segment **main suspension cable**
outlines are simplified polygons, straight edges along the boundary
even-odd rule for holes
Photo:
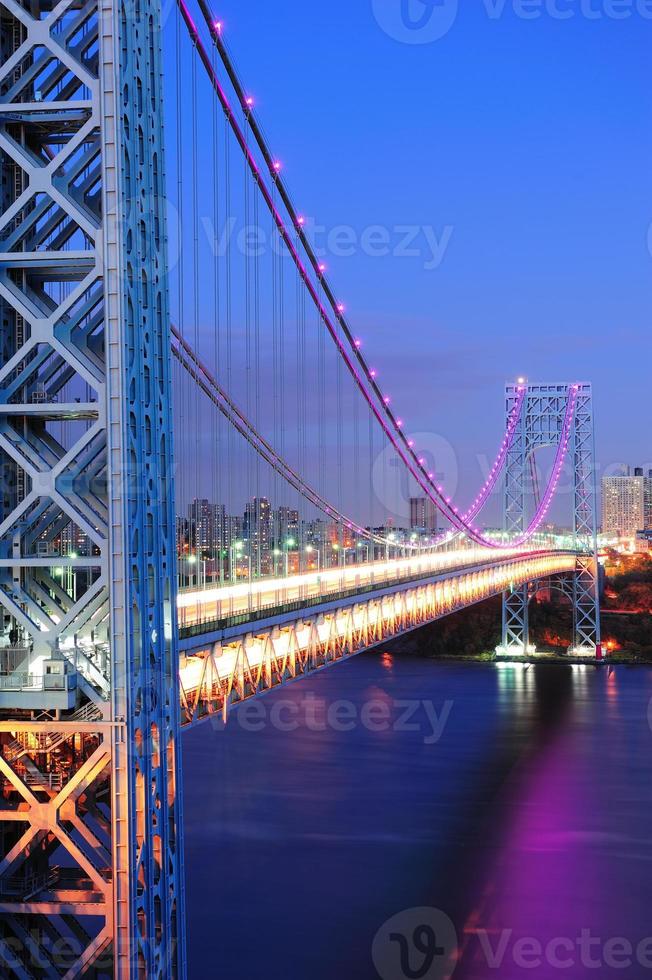
[[[325,276],[325,267],[318,260],[304,230],[304,221],[294,207],[280,173],[280,166],[271,153],[252,111],[251,101],[245,94],[221,35],[221,24],[213,19],[205,0],[197,0],[212,41],[216,47],[269,172],[273,184],[277,189],[316,277],[348,345],[347,349],[321,300],[264,181],[259,168],[233,112],[230,102],[214,70],[185,1],[178,0],[179,9],[235,137],[243,153],[281,236],[315,305],[343,360],[389,441],[420,487],[456,529],[462,531],[479,544],[494,548],[506,547],[485,535],[470,522],[484,505],[497,481],[507,456],[509,445],[509,431],[503,441],[495,466],[469,511],[462,514],[427,470],[424,458],[419,456],[412,441],[404,434],[402,421],[394,414],[376,379],[376,373],[367,363],[344,315],[344,308],[337,300]],[[548,486],[531,522],[518,539],[518,543],[524,543],[535,533],[547,510],[546,502],[554,482],[554,468]],[[576,404],[571,392],[568,397],[568,406]],[[525,393],[525,386],[519,386],[519,392]]]

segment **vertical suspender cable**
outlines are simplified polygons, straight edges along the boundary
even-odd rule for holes
[[[179,328],[182,334],[185,328],[184,305],[184,258],[183,217],[184,189],[183,184],[184,162],[183,157],[184,147],[183,143],[181,98],[183,71],[183,54],[181,42],[181,18],[177,13],[175,46],[177,73],[176,82],[177,191],[177,241],[179,274],[178,279],[178,314]],[[185,509],[187,504],[186,470],[185,463],[186,454],[185,449],[180,454],[180,465],[181,478],[178,482],[177,498]],[[180,430],[184,435],[187,428],[186,409],[186,399],[180,396],[178,408]],[[180,584],[184,584],[185,561],[182,553],[179,570],[180,576]],[[188,549],[192,547],[190,536],[191,528],[188,524]],[[185,437],[181,443],[185,447]]]
[[[199,234],[198,161],[198,141],[197,60],[195,46],[191,50],[191,122],[192,168],[191,172],[192,190],[193,284],[193,330],[195,351],[200,351],[199,322]],[[196,529],[195,561],[193,568],[195,575],[195,583],[198,588],[202,585],[202,571],[204,567],[204,557],[203,550],[205,529],[205,516],[200,501],[202,497],[200,490],[200,464],[201,440],[200,395],[198,387],[194,386],[193,397],[190,407],[190,413],[194,412],[193,426],[194,434],[194,490],[193,494]]]
[[[217,99],[211,98],[212,169],[213,231],[212,241],[213,255],[213,366],[215,375],[219,378],[222,368],[220,354],[220,331],[221,327],[220,314],[220,278],[219,245],[220,239],[219,170],[218,109]],[[224,500],[222,489],[221,471],[219,465],[223,419],[219,413],[211,412],[211,505],[213,509],[211,524],[212,528],[213,554],[215,573],[213,578],[223,584],[225,562],[224,549],[227,543],[226,534],[226,506],[223,513]],[[213,66],[215,70],[215,49],[212,53]]]

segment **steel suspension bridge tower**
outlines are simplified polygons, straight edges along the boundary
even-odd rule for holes
[[[529,486],[536,472],[535,453],[550,446],[558,455],[565,451],[570,462],[569,486],[556,488],[569,497],[572,507],[572,550],[578,554],[575,573],[530,583],[504,592],[502,640],[499,653],[513,655],[527,654],[529,647],[529,602],[536,592],[545,587],[560,590],[570,601],[573,612],[573,637],[570,652],[601,657],[601,650],[597,542],[594,429],[592,386],[588,384],[529,384],[526,401],[520,414],[513,441],[508,449],[504,477],[504,531],[510,535],[521,535],[527,524],[526,504],[529,489],[533,489],[536,503],[537,488]],[[506,416],[510,417],[518,398],[519,385],[506,386]]]
[[[2,67],[0,71],[0,147],[3,155],[0,231],[0,445],[3,480],[0,517],[0,773],[4,788],[0,802],[0,974],[9,977],[185,977],[182,830],[178,748],[178,669],[174,511],[170,398],[170,357],[161,93],[160,10],[157,0],[2,1]]]

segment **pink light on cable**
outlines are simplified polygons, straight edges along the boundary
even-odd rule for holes
[[[326,270],[326,265],[323,263],[319,263],[318,268],[318,269],[320,273],[324,273]]]
[[[277,161],[274,161],[272,166],[274,171],[278,173],[282,170],[282,165],[280,161],[276,160]]]
[[[223,22],[218,20],[214,22],[214,29],[219,33],[221,33],[223,28]]]
[[[303,215],[299,215],[301,216],[298,216],[297,221],[298,225],[303,226],[305,223],[305,218]]]

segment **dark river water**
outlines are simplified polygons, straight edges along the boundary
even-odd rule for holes
[[[407,656],[369,653],[273,692],[234,711],[225,729],[206,723],[183,734],[189,978],[316,980],[429,980],[433,978],[652,977],[652,668],[532,667],[434,662]]]

